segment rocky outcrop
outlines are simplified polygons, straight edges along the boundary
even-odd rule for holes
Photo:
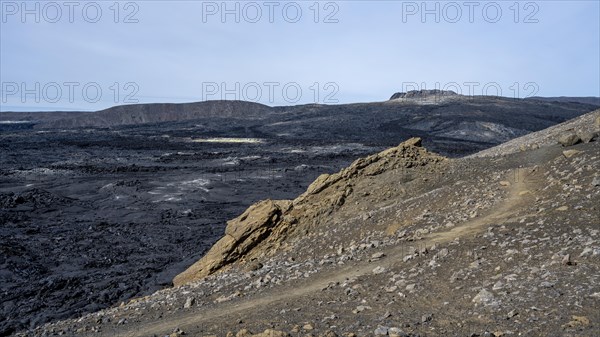
[[[332,185],[341,180],[349,180],[361,176],[374,176],[389,170],[396,169],[401,167],[408,168],[416,166],[422,166],[432,162],[442,161],[443,157],[432,154],[421,148],[422,142],[420,138],[416,137],[408,140],[402,143],[398,146],[367,157],[358,159],[347,168],[335,174],[324,174],[320,176],[308,187],[307,192],[296,200],[303,200],[306,196],[317,194]]]
[[[458,96],[454,91],[450,91],[435,89],[432,90],[414,90],[406,92],[398,92],[393,94],[390,99],[391,100],[406,98],[425,98],[435,96],[441,97],[442,96]]]
[[[352,186],[361,178],[375,176],[391,170],[400,169],[409,169],[443,161],[444,157],[431,153],[421,147],[421,138],[411,138],[398,146],[364,158],[358,159],[347,168],[335,174],[322,174],[308,188],[306,192],[292,201],[276,201],[268,200],[259,202],[253,205],[237,218],[228,222],[224,237],[219,240],[204,257],[174,279],[173,284],[177,286],[204,278],[237,261],[242,260],[250,261],[265,253],[274,251],[287,237],[298,228],[306,229],[319,224],[320,216],[329,214],[344,205],[345,201],[353,192]]]
[[[229,264],[239,259],[268,236],[275,226],[280,222],[282,215],[290,206],[291,201],[280,201],[266,200],[253,205],[237,218],[228,222],[224,237],[219,240],[204,257],[189,268],[184,272],[176,276],[173,282],[175,286],[187,283],[192,280],[199,279],[211,274]]]

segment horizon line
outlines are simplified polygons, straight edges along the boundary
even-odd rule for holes
[[[382,103],[394,100],[390,99],[379,101],[371,101],[336,103],[320,103],[316,102],[282,105],[270,105],[259,102],[241,100],[215,99],[213,100],[174,102],[143,102],[120,104],[114,105],[97,110],[83,109],[63,107],[57,107],[45,106],[39,107],[27,106],[21,107],[12,105],[10,106],[4,106],[0,103],[0,113],[47,113],[54,112],[58,113],[62,112],[87,113],[99,112],[120,107],[144,105],[163,104],[181,105],[186,104],[196,104],[210,102],[241,102],[257,104],[273,108],[280,107],[288,107],[310,105],[335,106],[344,105],[359,104]],[[450,97],[454,96],[471,97],[488,97],[520,100],[535,99],[570,98],[579,98],[598,99],[600,102],[600,96],[534,96],[519,98],[515,97],[492,95],[468,95],[458,94],[450,90],[445,92],[453,92],[453,96],[438,95],[434,94],[430,96]],[[414,90],[410,91],[393,93],[396,94],[401,93],[425,91],[426,90]],[[27,110],[4,110],[5,107],[20,109],[29,109]],[[420,100],[425,99],[420,97],[408,98],[411,100]],[[400,98],[395,100],[406,99]]]

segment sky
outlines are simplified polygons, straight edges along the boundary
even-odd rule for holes
[[[0,0],[0,111],[99,110],[122,104],[163,102],[177,103],[221,99],[253,101],[273,106],[314,103],[327,104],[385,101],[394,93],[422,89],[447,89],[467,95],[497,95],[520,98],[535,96],[600,96],[600,1],[256,1],[10,1]]]

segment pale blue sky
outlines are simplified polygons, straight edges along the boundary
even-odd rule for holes
[[[477,2],[470,23],[469,8],[462,2],[427,2],[427,9],[439,5],[440,23],[435,22],[435,14],[428,14],[422,23],[420,1],[321,1],[316,23],[314,1],[275,2],[273,23],[269,22],[269,2],[255,1],[264,13],[257,23],[252,23],[255,8],[247,2],[226,2],[228,7],[240,6],[240,24],[231,13],[221,22],[221,2],[181,1],[120,1],[118,16],[113,1],[78,2],[70,19],[68,6],[58,1],[63,15],[56,19],[56,9],[44,2],[27,2],[34,13],[36,3],[40,6],[40,22],[36,23],[35,13],[22,17],[21,1],[1,1],[0,36],[0,79],[2,83],[1,110],[99,110],[113,105],[134,102],[123,97],[130,93],[140,102],[186,102],[221,98],[223,90],[210,83],[224,84],[231,90],[239,83],[240,91],[226,95],[226,99],[248,99],[271,105],[294,105],[296,88],[303,90],[296,103],[349,103],[387,100],[394,92],[415,88],[411,83],[424,83],[429,90],[437,84],[456,90],[451,84],[456,83],[464,94],[469,94],[469,86],[474,86],[476,94],[481,94],[484,85],[491,84],[502,89],[502,96],[525,97],[535,91],[542,96],[600,96],[600,1],[520,1],[518,16],[513,1]],[[137,23],[123,23],[126,16],[134,12]],[[85,22],[94,20],[97,7],[103,11],[96,24]],[[297,23],[285,22],[295,19],[295,8],[303,10]],[[72,100],[69,102],[69,86],[64,82],[74,82]],[[338,12],[330,18],[339,22],[323,23],[334,10]],[[96,86],[102,90],[102,95],[94,102]],[[23,86],[34,91],[22,97]],[[112,83],[118,83],[120,97],[113,96],[117,88]],[[315,83],[319,83],[319,96],[315,97]],[[455,19],[457,5],[463,15]],[[502,16],[495,16],[497,6],[502,10]],[[257,99],[257,85],[263,93]],[[82,87],[87,84],[88,92],[85,96]],[[288,10],[286,17],[282,12],[284,5]],[[287,84],[287,96],[282,88]],[[274,96],[269,97],[270,85]],[[209,16],[211,10],[219,12]]]

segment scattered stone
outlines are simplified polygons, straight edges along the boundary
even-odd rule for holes
[[[278,331],[270,329],[266,329],[263,333],[259,334],[253,335],[253,337],[287,337],[291,336],[289,334],[282,331]]]
[[[251,337],[252,335],[252,334],[249,330],[245,329],[243,329],[237,332],[236,337]]]
[[[372,272],[377,275],[378,274],[384,273],[387,270],[383,267],[379,266],[375,268],[374,268]]]
[[[496,303],[494,295],[490,292],[485,289],[482,289],[471,301],[479,305],[485,305],[483,306],[493,305]]]
[[[312,324],[308,323],[306,324],[301,328],[304,328],[302,329],[306,331],[310,331],[314,330],[314,328]]]
[[[509,186],[512,184],[508,181],[503,180],[505,181],[500,181],[499,185],[500,184],[502,186]]]
[[[388,330],[388,335],[391,337],[406,337],[409,335],[399,328],[395,327],[390,327]]]
[[[391,293],[396,291],[398,288],[398,287],[394,285],[395,286],[385,287],[384,289],[387,293]]]
[[[588,247],[586,247],[579,256],[580,257],[584,257],[589,255],[592,254],[593,250],[592,248]]]
[[[482,264],[481,260],[476,260],[472,262],[471,262],[469,266],[470,269],[478,269],[481,265]]]
[[[562,260],[562,264],[565,265],[574,265],[576,264],[572,261],[571,260],[570,254],[566,254],[563,258]]]
[[[585,316],[581,316],[573,315],[571,321],[563,326],[563,328],[571,327],[572,328],[577,328],[583,326],[587,326],[590,324],[590,320],[586,317]]]
[[[582,141],[581,140],[577,135],[573,133],[570,133],[559,137],[558,141],[563,147],[567,147],[572,146],[577,144]]]
[[[450,251],[446,248],[441,248],[437,254],[435,254],[435,257],[439,259],[439,258],[443,258],[447,256],[448,256],[449,252]]]
[[[195,298],[191,297],[188,297],[186,300],[185,305],[184,303],[184,308],[187,308],[185,309],[192,307],[195,303]]]
[[[571,149],[569,150],[567,150],[563,151],[563,156],[566,158],[570,158],[582,152],[577,150]]]
[[[507,314],[506,318],[509,319],[510,319],[518,315],[518,312],[517,311],[513,309],[514,310],[512,310]]]
[[[169,337],[177,337],[182,336],[187,334],[182,330],[179,328],[175,328],[171,334],[170,333]]]
[[[237,297],[241,296],[241,292],[237,291],[236,292],[232,294],[227,296],[225,295],[219,297],[213,302],[216,303],[220,303],[229,301]]]
[[[374,330],[374,335],[379,336],[387,336],[388,334],[389,328],[384,326],[380,326]]]
[[[370,310],[371,308],[372,307],[361,305],[357,306],[353,311],[353,313],[357,314],[358,313],[362,312],[366,310]]]
[[[259,262],[256,261],[256,262],[251,263],[248,268],[250,271],[254,271],[259,270],[263,268],[263,264]]]

